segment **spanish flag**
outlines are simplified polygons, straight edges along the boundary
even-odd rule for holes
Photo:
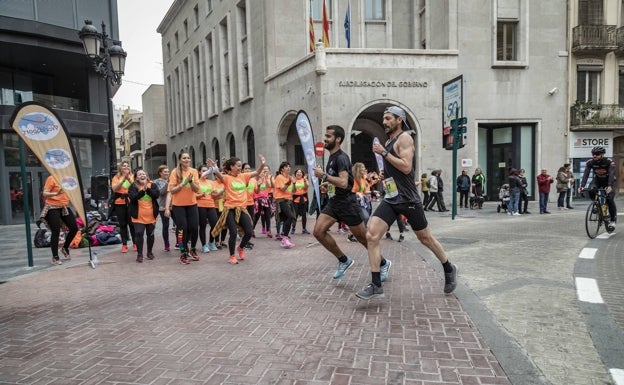
[[[323,20],[322,18],[323,26],[323,42],[326,48],[330,46],[329,35],[329,22],[327,13],[326,2],[327,1],[323,0]]]
[[[314,53],[315,49],[315,41],[314,24],[312,14],[310,14],[309,21],[309,51]]]

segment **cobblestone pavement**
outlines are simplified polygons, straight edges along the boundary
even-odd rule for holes
[[[284,250],[273,240],[257,237],[246,261],[234,266],[227,264],[227,251],[202,254],[202,260],[185,267],[177,262],[176,254],[163,252],[158,240],[155,260],[137,264],[132,253],[120,254],[118,246],[96,247],[100,264],[95,270],[90,267],[85,249],[72,250],[73,260],[55,268],[49,266],[49,249],[34,249],[35,268],[24,268],[23,227],[3,226],[0,239],[5,246],[0,261],[0,319],[0,384],[477,384],[610,384],[614,382],[595,343],[575,293],[574,272],[578,254],[590,242],[584,233],[582,209],[518,217],[497,214],[494,201],[478,211],[463,210],[454,220],[444,213],[428,213],[433,232],[445,246],[452,261],[460,267],[460,285],[454,295],[443,295],[441,267],[410,233],[403,244],[385,239],[381,244],[385,256],[393,261],[383,300],[363,301],[352,295],[371,280],[365,250],[335,233],[343,249],[357,261],[342,280],[332,280],[336,261],[308,235],[294,235],[295,249]],[[618,319],[623,283],[614,270],[622,267],[620,259],[614,267],[612,249],[621,256],[622,234],[601,241],[606,254],[597,253],[594,271],[613,319]],[[615,282],[602,283],[616,274]]]

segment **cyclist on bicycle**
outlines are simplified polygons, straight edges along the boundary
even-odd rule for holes
[[[615,196],[615,162],[609,158],[604,157],[606,150],[601,146],[597,146],[592,149],[592,159],[587,161],[584,173],[578,191],[582,193],[587,182],[590,171],[593,171],[593,179],[588,190],[591,200],[595,199],[595,195],[599,187],[604,188],[606,193],[606,200],[608,207],[610,218],[610,222],[606,229],[611,232],[615,230],[615,225],[617,218],[617,208],[614,200]]]

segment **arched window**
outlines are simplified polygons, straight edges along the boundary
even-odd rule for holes
[[[191,158],[191,167],[196,167],[196,162],[195,151],[193,146],[191,146],[188,151]]]
[[[252,168],[256,168],[255,160],[256,162],[255,145],[255,138],[253,129],[250,127],[248,127],[246,135],[246,144],[247,154],[246,152],[247,157],[246,161],[250,164]]]
[[[214,139],[213,142],[214,154],[214,158],[218,165],[221,166],[221,158],[219,141],[216,139]]]
[[[230,157],[235,157],[236,155],[235,141],[234,136],[230,134],[227,139],[228,140],[229,152]]]

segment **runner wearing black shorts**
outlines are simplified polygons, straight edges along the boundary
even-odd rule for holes
[[[333,277],[335,279],[342,278],[347,270],[354,262],[351,258],[347,257],[337,244],[334,238],[328,232],[331,226],[338,221],[344,221],[349,227],[352,233],[362,245],[367,246],[366,235],[366,229],[355,193],[352,192],[353,178],[350,159],[340,148],[345,136],[344,128],[333,125],[327,127],[324,137],[325,148],[331,153],[326,168],[326,172],[319,166],[314,169],[315,177],[320,178],[322,183],[334,185],[335,195],[331,197],[317,219],[313,233],[317,240],[338,259],[338,268]],[[385,282],[391,262],[381,257],[378,268],[384,273],[383,279]]]
[[[414,141],[410,134],[404,131],[407,127],[406,122],[406,116],[404,110],[395,106],[391,106],[384,111],[383,120],[384,129],[389,138],[384,147],[378,143],[373,145],[373,152],[380,154],[383,158],[384,166],[384,184],[386,192],[383,199],[369,220],[367,234],[369,262],[371,268],[372,282],[362,290],[356,293],[357,297],[364,299],[382,298],[384,294],[379,266],[381,257],[380,240],[390,226],[396,219],[398,214],[404,215],[421,243],[430,249],[442,264],[445,272],[445,280],[444,293],[451,293],[457,286],[457,267],[450,263],[443,248],[429,230],[422,203],[415,184],[415,172],[413,162],[415,152]]]

